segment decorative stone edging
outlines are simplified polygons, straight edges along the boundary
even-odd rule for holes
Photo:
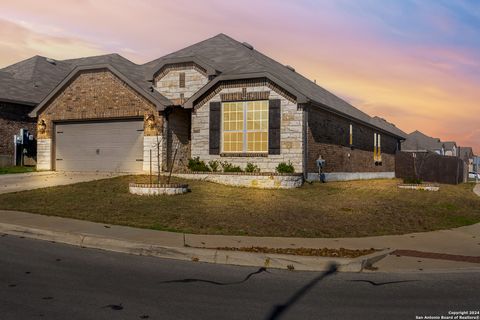
[[[129,191],[131,194],[142,195],[172,195],[183,194],[188,192],[188,184],[143,184],[129,183]]]
[[[210,172],[197,172],[195,173],[174,173],[173,175],[180,178],[213,182],[226,185],[244,187],[248,187],[264,189],[288,189],[301,187],[303,184],[303,174],[285,174],[263,173],[240,173]]]
[[[402,189],[420,190],[433,191],[439,191],[440,187],[436,185],[424,184],[401,184],[397,186]]]
[[[288,173],[266,172],[224,172],[220,171],[216,172],[208,171],[193,171],[191,172],[188,171],[184,172],[178,172],[175,174],[190,174],[211,175],[235,175],[256,176],[297,176],[299,177],[304,175],[301,173]]]

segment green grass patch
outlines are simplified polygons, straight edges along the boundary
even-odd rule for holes
[[[129,194],[128,185],[131,181],[148,182],[148,176],[123,176],[109,179],[0,195],[0,209],[14,210],[114,224],[168,231],[178,231],[190,233],[266,236],[313,237],[346,237],[400,234],[452,228],[480,222],[480,198],[472,192],[473,184],[441,185],[439,192],[422,192],[397,188],[400,180],[378,180],[304,184],[302,188],[287,190],[268,190],[232,187],[203,181],[194,181],[172,178],[172,183],[189,183],[191,190],[188,194],[173,196],[140,196]]]
[[[35,167],[19,166],[13,166],[11,167],[0,167],[0,174],[6,174],[23,173],[32,172],[36,171]]]

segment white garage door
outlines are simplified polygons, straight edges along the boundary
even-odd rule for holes
[[[143,165],[143,121],[129,121],[93,122],[64,123],[56,125],[55,136],[55,162],[57,171],[79,171],[92,172],[96,171],[107,172],[141,172]]]

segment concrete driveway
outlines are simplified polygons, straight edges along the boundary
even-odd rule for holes
[[[10,174],[0,175],[0,194],[35,189],[63,185],[71,184],[114,177],[120,174],[104,173],[90,173],[68,172],[32,172],[34,173],[14,174]]]

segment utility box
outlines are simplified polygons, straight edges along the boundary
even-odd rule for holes
[[[317,159],[316,162],[317,167],[319,170],[324,168],[325,166],[325,160],[321,159]]]

